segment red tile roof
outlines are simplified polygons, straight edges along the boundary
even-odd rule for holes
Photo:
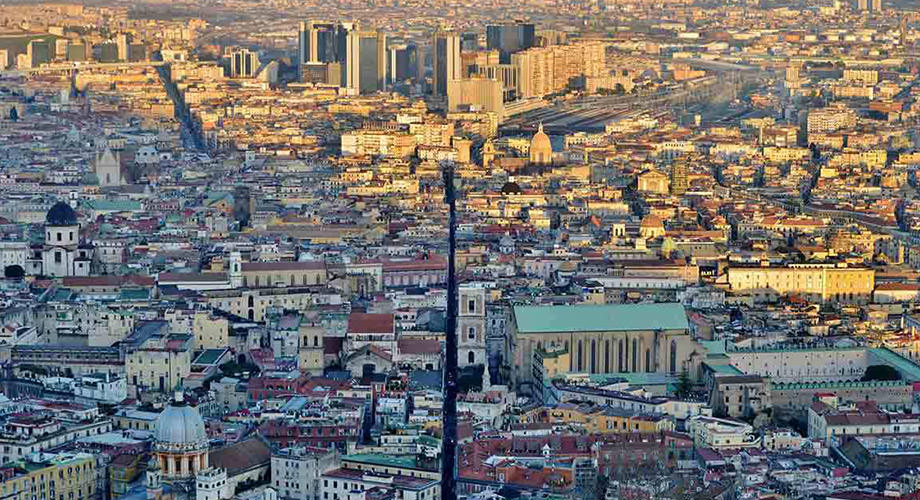
[[[391,314],[367,313],[351,313],[348,320],[348,333],[392,333],[395,331],[394,326],[394,316]]]
[[[398,343],[397,349],[400,354],[439,354],[441,350],[441,344],[439,340],[425,339],[400,339]]]

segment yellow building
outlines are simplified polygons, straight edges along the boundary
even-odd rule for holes
[[[36,461],[24,459],[8,464],[0,483],[0,498],[8,499],[43,498],[55,499],[62,498],[76,500],[88,500],[96,497],[96,457],[88,453],[60,453],[55,455],[41,454]]]
[[[637,433],[657,433],[674,430],[675,426],[672,418],[659,414],[641,414],[617,408],[607,408],[591,405],[560,404],[552,407],[540,407],[523,414],[521,418],[523,423],[572,424],[584,427],[585,432],[602,434]]]
[[[129,396],[136,397],[142,392],[152,391],[166,393],[177,387],[190,372],[192,348],[190,344],[191,338],[187,335],[153,335],[142,344],[128,353],[126,358],[125,369],[128,382]]]
[[[542,349],[538,353],[542,357],[544,376],[547,379],[551,379],[559,375],[569,372],[569,368],[571,364],[570,353],[564,347],[560,346],[554,349],[548,346],[546,350]]]
[[[850,303],[865,303],[869,301],[874,287],[874,270],[862,268],[841,268],[828,264],[792,264],[785,267],[730,267],[727,272],[727,284],[732,292],[743,292],[753,294],[755,299],[772,300],[782,295],[796,294],[813,301],[836,301]]]
[[[193,331],[196,349],[223,349],[229,345],[229,322],[226,318],[214,315],[207,311],[196,311],[193,320]]]
[[[242,263],[241,269],[242,273],[242,286],[251,288],[289,286],[324,285],[327,279],[325,264],[321,262],[308,262],[254,262]]]

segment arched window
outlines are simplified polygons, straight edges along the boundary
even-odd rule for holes
[[[253,306],[254,308],[254,297],[250,295],[248,298],[248,307],[252,308]]]
[[[618,342],[617,355],[617,371],[621,373],[625,371],[624,366],[624,342],[621,338]]]
[[[475,363],[475,355],[473,351],[469,351],[468,356],[468,363],[471,364]]]
[[[638,365],[638,343],[637,339],[633,339],[632,344],[631,363],[632,371],[636,372],[641,371],[640,367]]]
[[[669,370],[672,374],[677,372],[677,344],[675,339],[670,342],[670,350],[669,354],[670,358],[670,363]]]
[[[650,349],[647,348],[645,352],[645,369],[647,372],[651,372],[653,367],[652,368],[651,357],[651,353]]]
[[[596,361],[596,340],[592,338],[590,349],[590,373],[596,373],[596,366],[597,368]]]
[[[583,353],[582,349],[583,345],[582,344],[582,340],[578,340],[577,351],[577,369],[580,373],[583,369],[583,361],[582,357]]]
[[[604,357],[604,373],[610,373],[610,339],[605,340]]]
[[[468,337],[470,340],[474,340],[476,337],[476,331],[475,327],[470,327],[468,330]]]

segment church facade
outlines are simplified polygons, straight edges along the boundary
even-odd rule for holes
[[[47,212],[44,228],[45,243],[39,249],[35,249],[32,256],[27,263],[27,273],[35,275],[43,275],[52,277],[89,276],[93,262],[94,250],[92,246],[82,243],[80,237],[80,228],[76,213],[70,205],[64,202],[58,202]]]

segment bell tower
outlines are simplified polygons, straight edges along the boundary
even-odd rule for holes
[[[486,314],[485,310],[486,302],[486,292],[484,288],[468,286],[460,286],[458,292],[459,299],[457,325],[458,347],[458,364],[461,368],[473,365],[483,365],[483,390],[488,387],[488,377],[486,353]]]

